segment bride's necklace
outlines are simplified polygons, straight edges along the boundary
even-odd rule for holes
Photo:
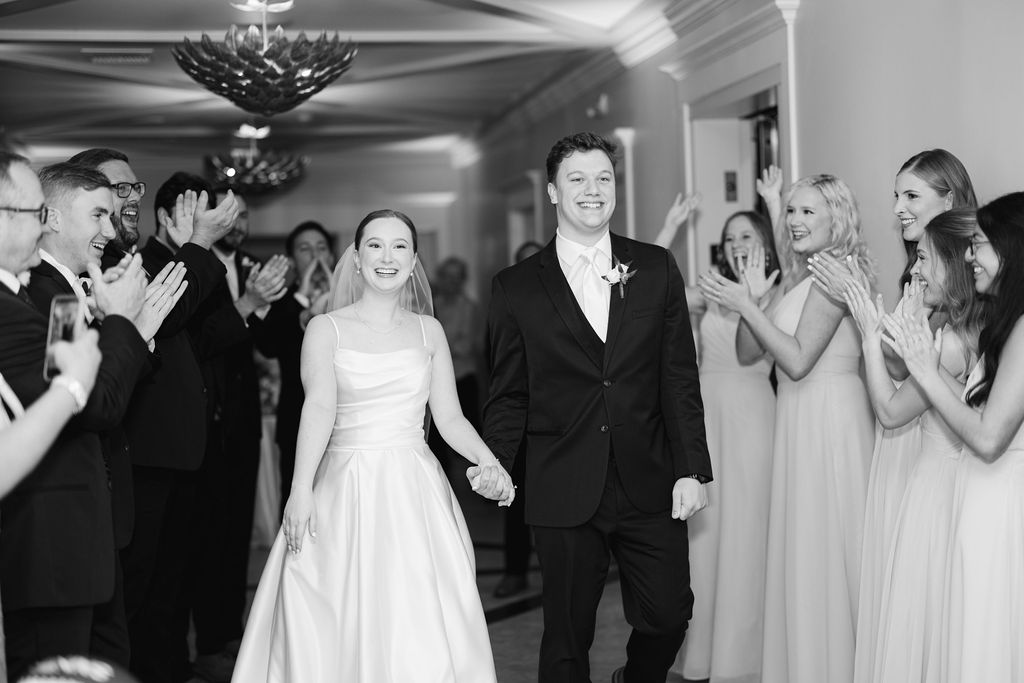
[[[353,307],[357,320],[373,332],[380,334],[386,334],[392,332],[398,328],[403,324],[403,319],[399,313],[398,322],[393,324],[391,327],[384,329],[380,329],[372,325],[364,319],[362,317],[359,312],[359,305]]]

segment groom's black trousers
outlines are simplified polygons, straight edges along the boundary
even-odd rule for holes
[[[627,645],[626,683],[663,683],[681,645],[692,613],[693,596],[689,583],[687,524],[671,518],[670,511],[654,514],[640,512],[627,497],[612,459],[609,465],[604,491],[595,515],[581,526],[565,528],[534,526],[535,546],[542,570],[544,626],[539,665],[539,683],[590,683],[589,649],[594,639],[596,613],[606,580],[611,552],[618,562],[625,618],[633,629]]]

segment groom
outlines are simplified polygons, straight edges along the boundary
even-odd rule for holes
[[[547,156],[548,193],[559,218],[556,237],[539,253],[499,273],[494,279],[488,322],[491,367],[490,398],[485,410],[485,440],[508,470],[525,432],[526,520],[532,526],[543,575],[544,632],[540,652],[539,683],[590,683],[589,649],[594,637],[596,611],[607,576],[610,550],[618,562],[625,615],[633,629],[627,647],[627,663],[612,678],[627,683],[663,683],[684,637],[693,602],[689,579],[686,519],[707,504],[703,484],[711,480],[695,352],[681,275],[672,256],[664,249],[610,234],[608,225],[615,207],[615,144],[589,132],[560,139]]]

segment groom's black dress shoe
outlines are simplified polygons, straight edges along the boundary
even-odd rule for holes
[[[624,666],[615,670],[612,675],[611,679],[611,683],[625,683],[625,679],[624,672],[625,667]]]
[[[528,586],[528,581],[526,576],[521,574],[506,574],[496,587],[493,593],[494,597],[501,598],[509,597],[517,594],[525,590]]]

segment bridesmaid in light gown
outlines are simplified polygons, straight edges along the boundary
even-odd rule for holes
[[[718,479],[708,486],[709,505],[702,514],[689,521],[691,587],[694,594],[694,609],[687,635],[673,668],[687,679],[755,683],[760,679],[764,570],[775,397],[769,379],[771,364],[765,357],[748,366],[740,365],[734,348],[739,315],[714,303],[706,303],[698,290],[687,292],[690,313],[703,312],[699,326],[700,376],[709,451]],[[719,273],[734,281],[755,246],[766,251],[764,268],[769,274],[779,266],[771,226],[763,216],[746,210],[729,216],[722,230]]]
[[[880,591],[876,643],[858,642],[858,648],[871,649],[873,671],[860,673],[868,680],[884,683],[940,683],[945,681],[945,631],[948,619],[949,552],[952,527],[957,515],[956,492],[962,469],[962,443],[928,401],[912,378],[898,386],[889,376],[882,350],[881,320],[884,313],[880,294],[875,302],[861,285],[852,282],[847,288],[846,301],[861,330],[869,393],[878,421],[890,429],[920,416],[921,450],[914,458],[893,532]],[[946,211],[931,220],[918,244],[911,286],[903,300],[903,312],[911,316],[931,311],[949,320],[942,330],[941,366],[949,376],[947,382],[958,394],[974,361],[982,311],[981,302],[975,297],[972,270],[963,257],[977,224],[972,209]]]
[[[355,298],[355,303],[312,318],[306,330],[301,361],[305,396],[298,438],[296,468],[281,532],[275,542],[255,596],[233,677],[235,683],[406,683],[411,680],[444,683],[495,683],[495,670],[476,582],[473,548],[462,513],[440,465],[424,444],[424,410],[428,401],[434,421],[447,442],[476,465],[466,472],[477,492],[506,506],[514,496],[511,480],[460,412],[449,350],[437,320],[402,309],[412,282],[418,279],[415,228],[406,216],[386,209],[369,214],[357,228],[354,253],[351,248],[337,265],[332,293],[336,306]],[[353,290],[351,298],[338,295],[341,290]]]
[[[881,604],[893,533],[909,474],[920,448],[921,432],[919,422],[917,418],[903,425],[887,428],[878,423],[869,477],[861,568],[861,585],[858,613],[855,683],[868,683],[874,674]],[[931,219],[948,209],[977,207],[977,203],[970,177],[959,159],[943,148],[918,152],[901,166],[895,179],[893,213],[899,218],[902,239],[907,252],[906,266],[900,280],[901,289],[911,281],[911,271],[917,259],[917,245]],[[809,264],[813,274],[835,300],[842,301],[846,284],[851,280],[851,272],[824,255],[821,266],[816,263]],[[901,360],[890,348],[884,347],[886,366],[894,380],[904,381],[909,374]],[[933,330],[943,326],[948,318],[943,312],[930,317]],[[902,299],[895,308],[901,311]]]
[[[782,283],[784,295],[772,312],[764,312],[756,302],[768,284],[753,258],[741,285],[711,273],[700,280],[705,297],[739,312],[742,319],[737,332],[737,352],[742,363],[768,352],[776,362],[779,381],[775,428],[766,574],[762,680],[766,683],[848,683],[852,678],[862,530],[869,462],[873,443],[873,418],[860,374],[859,337],[844,308],[830,300],[810,279],[806,259],[825,250],[855,259],[864,273],[873,270],[861,236],[856,203],[847,185],[834,176],[818,175],[799,180],[787,193],[779,254],[788,268]]]
[[[958,496],[959,514],[952,537],[946,670],[949,683],[1019,683],[1024,680],[1024,514],[1024,348],[1024,191],[997,198],[977,211],[978,226],[967,252],[978,294],[986,300],[987,308],[979,341],[980,359],[970,374],[962,399],[948,386],[939,370],[939,356],[926,322],[906,316],[886,316],[884,323],[912,376],[951,430],[964,442],[966,462]]]

